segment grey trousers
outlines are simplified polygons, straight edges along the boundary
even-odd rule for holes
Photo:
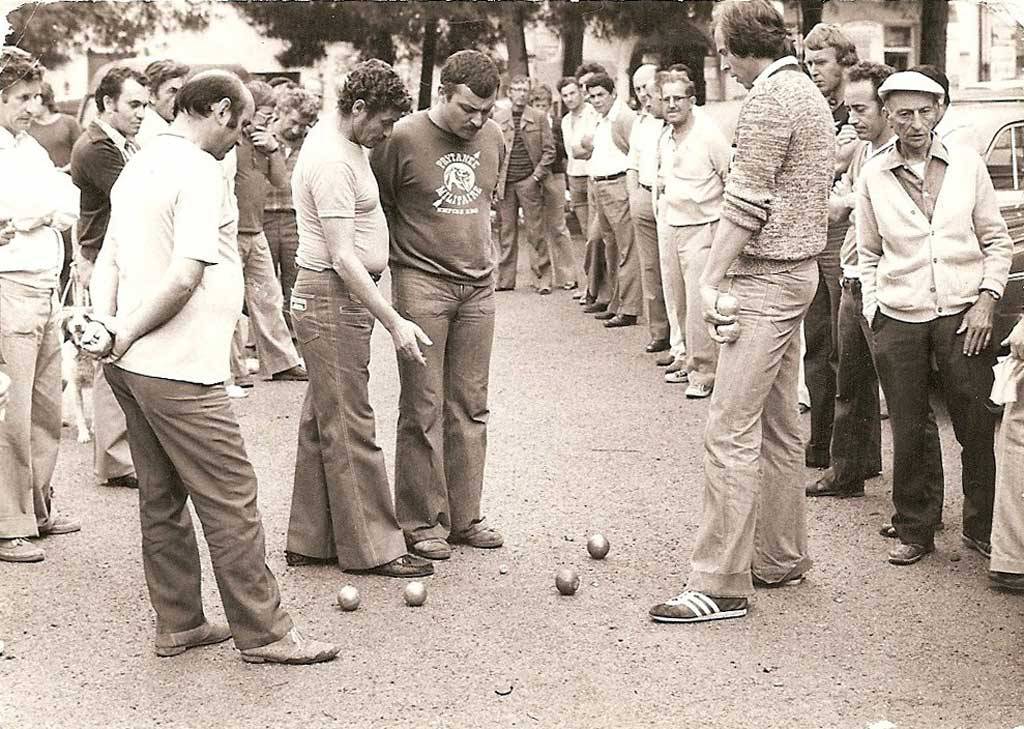
[[[135,471],[130,452],[125,417],[104,376],[102,367],[97,366],[94,378],[93,394],[94,432],[95,436],[94,451],[94,473],[99,484],[121,476],[135,475]]]
[[[641,186],[635,192],[629,199],[630,214],[634,228],[634,237],[641,277],[644,314],[647,319],[649,332],[652,340],[669,340],[670,331],[662,280],[659,251],[658,228],[654,215],[651,191]]]
[[[223,605],[236,647],[241,650],[262,646],[280,640],[292,627],[292,620],[281,607],[277,582],[266,563],[264,530],[257,504],[257,479],[247,456],[238,423],[223,388],[143,376],[107,364],[104,373],[127,419],[132,457],[138,468],[143,563],[148,590],[157,619],[157,631],[173,643],[176,636],[204,624],[199,551],[187,502],[191,500],[203,528]]]
[[[618,314],[640,316],[642,307],[642,289],[639,259],[635,244],[634,230],[629,210],[629,200],[624,177],[611,180],[593,182],[594,196],[596,203],[596,214],[604,245],[606,271],[610,281],[610,296],[608,310]]]
[[[795,264],[792,270],[776,274],[733,276],[725,287],[739,302],[740,339],[721,347],[715,388],[711,398],[705,436],[705,480],[703,514],[692,558],[688,588],[718,597],[744,597],[753,593],[752,574],[772,584],[805,573],[812,565],[807,553],[802,439],[797,402],[801,322],[814,295],[819,280],[814,259]]]

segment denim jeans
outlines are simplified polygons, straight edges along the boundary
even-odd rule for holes
[[[0,348],[6,361],[0,368],[11,380],[5,420],[0,425],[0,538],[37,536],[39,528],[47,528],[57,516],[52,505],[51,479],[55,469],[61,432],[61,403],[60,306],[57,293],[52,289],[38,289],[0,277]]]
[[[419,325],[434,343],[423,350],[427,366],[399,360],[401,387],[397,434],[395,492],[397,516],[409,544],[432,537],[445,538],[450,531],[462,530],[481,519],[481,500],[487,441],[489,367],[494,333],[495,303],[492,283],[481,286],[456,283],[412,269],[392,267],[392,301],[399,314]]]
[[[703,513],[692,559],[688,588],[719,597],[745,597],[753,591],[751,573],[772,584],[806,572],[812,564],[807,554],[802,440],[797,401],[801,323],[814,294],[818,280],[816,262],[809,259],[780,274],[733,276],[725,287],[739,301],[740,338],[720,348],[716,382],[710,403],[705,438],[705,480]]]
[[[285,320],[290,324],[289,304],[291,292],[294,287],[298,271],[296,260],[298,241],[296,213],[292,210],[266,210],[264,214],[264,230],[274,267],[278,273],[282,292]]]
[[[368,392],[371,335],[375,319],[366,307],[350,293],[336,272],[300,269],[290,303],[297,339],[310,377],[300,417],[292,503],[287,542],[288,551],[316,558],[335,559],[345,569],[366,569],[386,563],[405,553],[405,543],[395,513],[382,450],[376,443],[375,420]]]

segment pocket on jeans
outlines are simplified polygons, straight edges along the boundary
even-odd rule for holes
[[[307,296],[300,295],[293,292],[289,304],[289,309],[297,341],[301,345],[305,345],[320,337],[320,328],[314,316],[315,300]]]

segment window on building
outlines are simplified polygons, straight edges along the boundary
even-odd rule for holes
[[[988,170],[994,186],[996,190],[1009,190],[1018,191],[1024,189],[1024,124],[1015,124],[1005,128],[997,134],[995,141],[988,154],[987,161]]]
[[[884,62],[897,70],[905,70],[914,65],[913,48],[913,30],[911,26],[884,26]]]

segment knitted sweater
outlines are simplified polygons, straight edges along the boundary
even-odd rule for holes
[[[735,152],[725,191],[722,217],[753,233],[753,237],[730,268],[731,276],[781,272],[791,269],[797,262],[811,258],[823,250],[826,240],[828,197],[833,180],[835,148],[832,114],[822,94],[804,74],[795,69],[783,68],[755,85],[748,94],[740,110],[735,138]]]

